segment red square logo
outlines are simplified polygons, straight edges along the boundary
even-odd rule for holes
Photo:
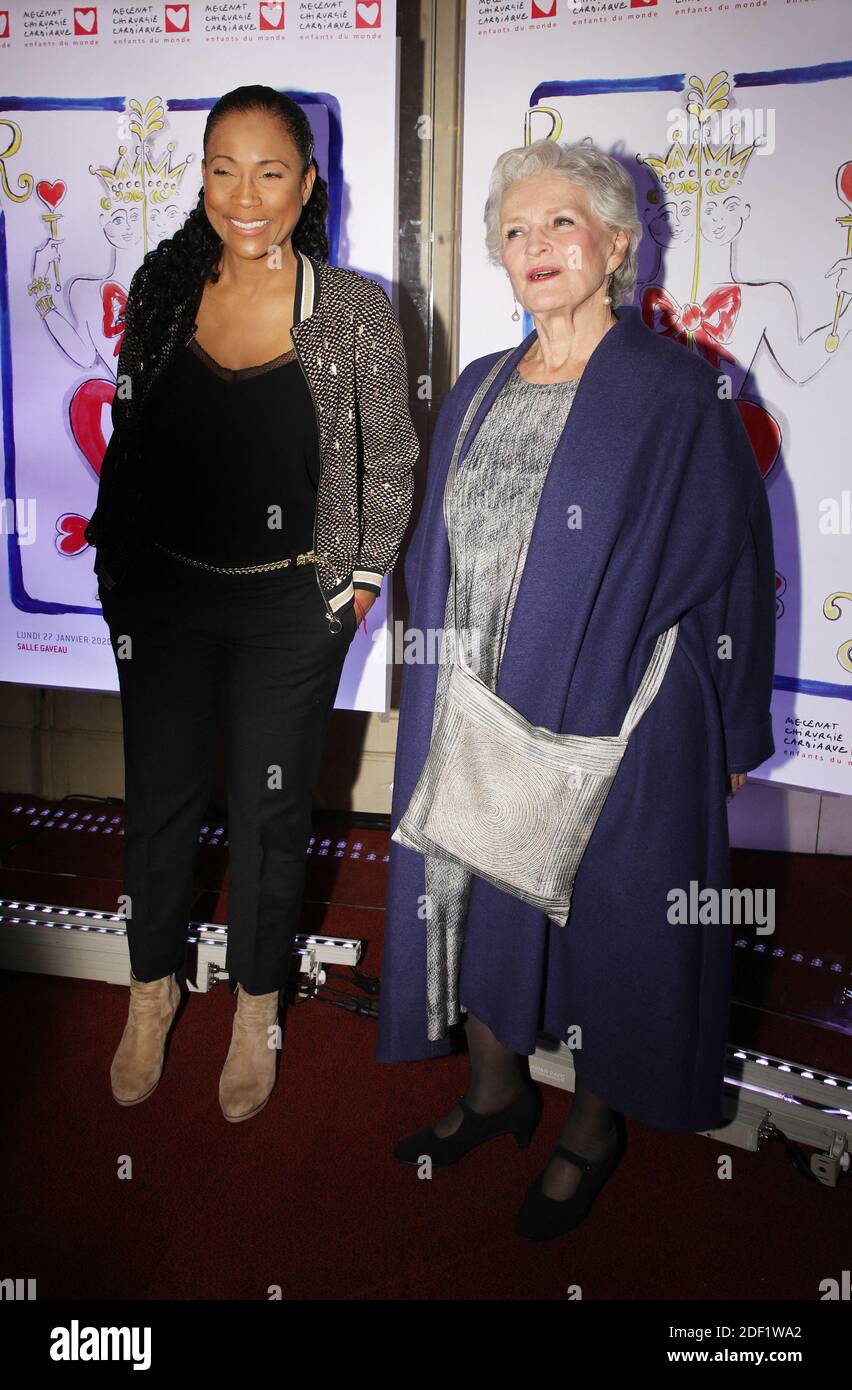
[[[268,0],[268,3],[261,3],[259,9],[259,30],[274,30],[283,31],[285,27],[285,6],[282,0]]]
[[[9,13],[6,9],[0,12],[0,40],[10,38],[10,33]]]
[[[557,0],[531,0],[531,19],[540,19],[553,18],[556,16]]]
[[[74,7],[73,14],[73,31],[75,35],[90,36],[98,33],[97,12],[96,7],[88,6],[86,7]]]
[[[381,27],[381,0],[357,0],[355,8],[355,27],[363,29],[377,29]]]
[[[189,29],[189,3],[165,5],[165,33],[187,33]]]
[[[630,7],[635,9],[642,8],[648,8],[656,6],[658,0],[630,0]]]

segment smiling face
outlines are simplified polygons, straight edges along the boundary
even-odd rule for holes
[[[302,158],[295,142],[280,119],[261,111],[229,114],[217,121],[208,138],[208,157],[202,161],[205,207],[208,219],[228,250],[243,259],[257,259],[266,255],[269,247],[287,242],[298,223],[316,177],[316,167],[312,164],[302,173]]]
[[[627,230],[611,231],[592,213],[586,189],[555,173],[541,173],[518,180],[505,191],[500,207],[501,257],[517,301],[534,316],[557,310],[573,310],[597,295],[603,301],[608,275],[618,267],[627,251],[629,236]]]
[[[750,213],[750,205],[746,203],[736,194],[706,196],[702,205],[701,222],[702,235],[707,241],[718,244],[726,244],[734,240],[740,233]]]

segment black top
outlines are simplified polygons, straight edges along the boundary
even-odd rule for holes
[[[181,554],[221,566],[255,565],[311,549],[319,471],[319,450],[315,410],[310,391],[293,349],[264,364],[236,370],[221,367],[193,338],[175,355],[151,389],[143,416],[147,466],[160,504],[152,522],[151,538]]]

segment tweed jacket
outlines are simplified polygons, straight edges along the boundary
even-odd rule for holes
[[[399,325],[382,286],[350,269],[331,266],[297,251],[297,273],[292,340],[311,392],[317,419],[320,465],[314,532],[318,582],[332,627],[338,610],[353,601],[355,585],[380,593],[383,575],[393,569],[412,509],[414,468],[420,449],[409,411],[406,357]],[[113,433],[103,460],[97,507],[84,535],[98,550],[95,571],[105,588],[114,587],[128,570],[135,544],[144,538],[146,508],[154,503],[145,490],[146,469],[140,429],[149,390],[175,353],[192,338],[203,286],[175,306],[169,331],[164,342],[152,343],[146,329],[153,295],[147,258],[131,277],[112,409]]]

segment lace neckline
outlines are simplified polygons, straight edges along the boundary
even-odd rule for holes
[[[188,346],[201,361],[212,371],[223,379],[231,381],[242,380],[268,372],[296,358],[295,350],[291,349],[266,362],[241,369],[230,369],[219,364],[198,342],[194,335],[190,340]]]

